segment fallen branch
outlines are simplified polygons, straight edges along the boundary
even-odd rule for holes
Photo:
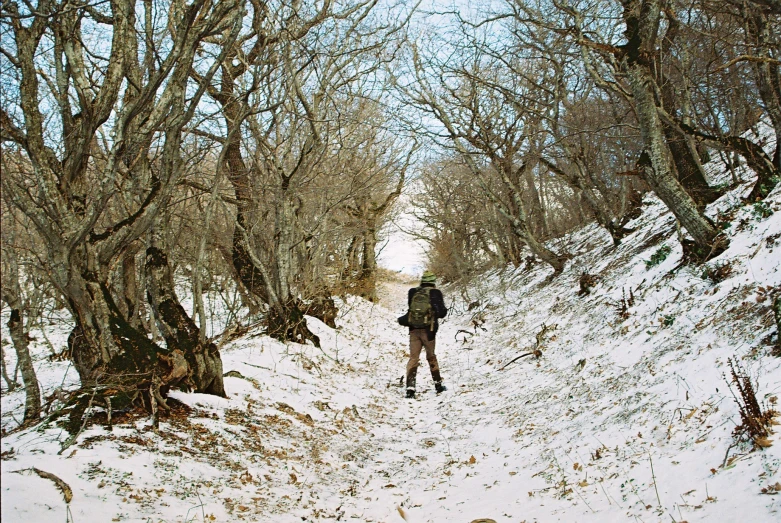
[[[251,364],[247,362],[241,362],[244,364],[253,367],[258,368],[284,376],[286,376],[292,378],[296,380],[300,380],[300,376],[295,376],[291,374],[284,373],[278,372],[274,369],[267,367],[259,365]]]
[[[223,374],[224,377],[233,377],[242,379],[247,381],[251,383],[256,389],[261,390],[260,384],[257,379],[244,376],[240,372],[235,370],[231,370]]]
[[[525,353],[519,356],[518,356],[506,364],[501,368],[498,370],[503,370],[508,366],[513,363],[526,356],[534,355],[537,358],[541,357],[542,353],[539,349],[535,349],[534,351]]]
[[[457,336],[462,333],[470,336],[474,336],[475,333],[462,329],[459,329],[456,333],[454,337],[455,340],[458,341]],[[467,340],[466,335],[465,338],[461,341],[466,342]]]
[[[542,345],[545,335],[548,331],[556,328],[556,325],[548,326],[543,323],[542,328],[535,336],[535,343],[534,347],[531,352],[527,352],[516,357],[498,370],[503,370],[510,365],[515,362],[526,356],[532,355],[538,358],[542,356],[542,353],[539,347]]]
[[[26,469],[22,469],[12,472],[19,473],[31,471],[37,474],[39,477],[53,481],[62,493],[66,504],[70,503],[73,497],[72,489],[59,477],[53,474],[34,467]]]

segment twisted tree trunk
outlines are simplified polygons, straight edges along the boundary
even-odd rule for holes
[[[233,85],[224,77],[223,82],[223,90],[226,101],[224,107],[228,130],[226,149],[226,163],[228,171],[228,178],[232,185],[238,202],[236,220],[238,225],[234,230],[233,238],[232,261],[241,282],[250,293],[256,296],[264,303],[269,303],[270,297],[267,288],[268,283],[260,267],[256,264],[250,251],[251,246],[247,244],[247,239],[252,233],[255,216],[249,176],[249,170],[242,155],[239,130],[243,117],[239,108],[229,104],[233,89]]]
[[[295,218],[295,208],[284,187],[275,207],[274,235],[276,243],[274,254],[276,267],[264,262],[254,253],[251,241],[256,218],[254,201],[251,189],[250,171],[241,153],[240,127],[246,113],[233,97],[235,88],[228,70],[223,67],[222,89],[217,97],[225,112],[228,131],[225,154],[229,180],[233,186],[238,203],[232,250],[232,262],[242,285],[251,293],[270,306],[267,321],[269,334],[279,339],[302,342],[309,340],[319,346],[319,338],[308,330],[304,316],[306,308],[301,300],[292,298],[289,277],[294,268],[293,255],[294,241],[292,228]]]
[[[529,228],[527,223],[516,218],[513,222],[513,230],[527,245],[531,251],[554,269],[554,275],[560,274],[563,270],[568,257],[556,254],[539,242]]]
[[[186,362],[186,369],[182,367],[175,354],[168,354],[167,359],[178,364],[171,367],[172,377],[180,381],[187,380],[195,391],[225,397],[221,358],[216,345],[208,340],[202,341],[199,328],[182,307],[175,292],[173,278],[166,254],[159,248],[152,246],[146,250],[146,273],[149,280],[148,289],[148,299],[153,306],[158,322],[162,327],[162,333],[170,353],[180,352]]]
[[[680,127],[669,121],[662,121],[663,131],[671,154],[678,180],[702,211],[705,206],[724,194],[725,190],[719,191],[709,185],[695,144],[692,139],[683,132]],[[663,73],[666,69],[659,53],[654,58],[653,69],[661,92],[660,101],[669,114],[681,113],[683,121],[691,122],[691,95],[688,84],[688,79],[684,76],[681,81],[683,85],[677,85]],[[667,47],[671,48],[680,33],[680,22],[673,16],[668,16],[668,26],[663,39]],[[679,58],[685,69],[688,59],[688,49],[683,49]],[[672,52],[669,58],[673,60],[679,60]],[[678,96],[676,91],[682,91],[682,96]]]
[[[719,198],[725,191],[718,191],[708,184],[699,156],[691,140],[678,128],[662,122],[665,137],[670,150],[678,180],[687,193],[695,202],[700,210],[708,204]]]
[[[101,390],[119,400],[119,404],[125,405],[135,400],[140,392],[152,391],[149,393],[161,396],[160,387],[172,385],[179,381],[170,377],[169,364],[166,360],[168,351],[149,340],[146,333],[132,326],[118,308],[105,282],[100,280],[96,274],[85,272],[84,277],[71,283],[67,301],[77,323],[68,338],[68,346],[83,388]]]

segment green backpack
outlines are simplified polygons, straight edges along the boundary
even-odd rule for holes
[[[434,325],[434,312],[431,306],[430,295],[431,287],[421,287],[416,290],[412,297],[409,309],[408,322],[410,327],[415,328],[429,328],[433,331]]]

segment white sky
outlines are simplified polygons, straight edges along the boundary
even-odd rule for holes
[[[388,225],[388,231],[387,240],[380,245],[378,260],[379,266],[395,271],[417,276],[425,269],[426,259],[424,242],[403,231],[406,230],[420,230],[420,225],[411,214],[404,212],[396,220]],[[398,205],[405,206],[407,198],[401,197]]]

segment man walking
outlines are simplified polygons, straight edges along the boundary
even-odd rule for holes
[[[398,320],[400,324],[409,327],[410,343],[410,358],[407,365],[406,378],[406,397],[411,399],[415,397],[417,370],[422,349],[425,348],[426,356],[437,393],[444,392],[447,388],[443,385],[435,352],[435,338],[438,327],[438,319],[446,316],[447,312],[441,291],[436,288],[436,277],[431,271],[425,271],[422,276],[420,286],[410,289],[408,293],[408,313]]]

